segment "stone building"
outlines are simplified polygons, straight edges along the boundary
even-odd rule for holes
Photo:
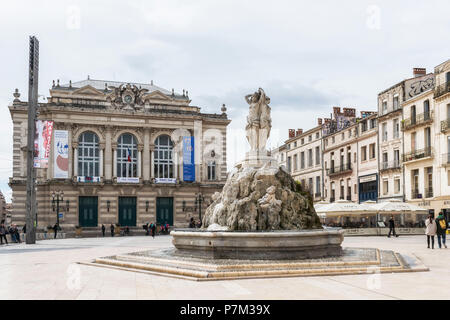
[[[301,128],[296,130],[292,129],[289,130],[289,139],[285,141],[287,157],[287,167],[293,178],[303,184],[313,196],[314,201],[320,201],[322,198],[323,176],[322,155],[322,119],[318,119],[318,125],[315,127],[304,132]]]
[[[401,131],[402,114],[402,110],[401,106],[404,100],[404,80],[383,91],[378,94],[378,133],[379,175],[379,195],[378,199],[381,201],[391,199],[404,200],[404,184],[402,167],[403,147],[403,131]]]
[[[418,74],[414,78],[405,80],[404,84],[405,88],[404,101],[402,104],[403,114],[402,126],[404,151],[403,158],[403,169],[405,180],[405,196],[406,200],[418,205],[428,207],[427,203],[434,198],[434,180],[436,168],[433,164],[435,155],[434,138],[436,133],[435,118],[435,110],[433,97],[434,91],[434,73],[426,74],[424,69],[419,70],[423,72]]]
[[[282,145],[278,147],[271,150],[271,156],[275,158],[279,166],[286,168],[286,144],[282,144]]]
[[[436,134],[434,138],[436,152],[435,163],[436,169],[434,209],[437,214],[439,209],[445,211],[448,222],[450,219],[450,59],[435,67],[434,71],[435,79],[434,97],[435,117],[434,125]]]
[[[124,83],[112,81],[86,80],[62,85],[53,83],[47,103],[39,103],[39,120],[53,121],[52,143],[49,155],[48,168],[37,168],[38,229],[54,224],[57,216],[52,205],[52,192],[63,191],[63,201],[60,205],[60,223],[66,230],[78,225],[87,228],[116,223],[140,228],[148,222],[167,223],[177,226],[187,226],[191,216],[198,220],[199,215],[196,196],[201,193],[204,199],[201,209],[205,210],[213,193],[222,189],[227,176],[226,149],[226,129],[229,122],[224,105],[221,114],[203,114],[198,106],[191,106],[187,90],[180,94],[159,87],[153,84]],[[20,95],[16,90],[14,102],[9,107],[13,123],[13,176],[9,179],[13,194],[13,221],[19,225],[25,222],[27,117],[27,103],[19,100]],[[55,133],[60,130],[68,135],[68,144],[55,146]],[[59,157],[60,147],[67,153],[67,159]],[[66,176],[57,174],[61,168],[66,171]]]

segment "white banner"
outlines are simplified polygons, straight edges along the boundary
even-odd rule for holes
[[[139,183],[139,177],[117,177],[117,183]]]
[[[174,178],[155,178],[155,183],[176,183],[176,179]]]
[[[88,182],[100,182],[100,177],[98,176],[77,176],[77,182],[87,183]]]
[[[65,179],[69,178],[68,175],[68,170],[69,162],[68,155],[69,151],[68,142],[68,131],[64,130],[54,130],[54,179]]]
[[[48,121],[36,120],[36,128],[34,144],[34,168],[48,168],[48,158],[49,158],[51,138],[53,126],[53,121]]]

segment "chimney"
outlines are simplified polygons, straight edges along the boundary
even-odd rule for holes
[[[322,125],[322,118],[318,118],[318,124],[319,126]]]
[[[302,134],[303,133],[303,129],[297,129],[296,134],[296,136],[298,136]]]
[[[289,129],[289,138],[291,138],[295,137],[295,129]]]
[[[333,107],[333,114],[336,115],[340,114],[341,112],[341,108],[339,107]]]
[[[355,117],[356,113],[356,109],[354,108],[343,108],[344,116],[349,117]]]
[[[426,68],[413,68],[413,76],[415,77],[419,77],[425,75],[426,75]]]

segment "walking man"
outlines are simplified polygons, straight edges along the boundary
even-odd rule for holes
[[[398,236],[395,231],[395,224],[394,217],[392,214],[391,217],[389,221],[389,230],[388,237],[392,236],[391,235],[392,232],[395,237],[399,237]]]
[[[112,223],[110,227],[111,233],[111,237],[114,237],[114,226]]]
[[[436,231],[439,248],[441,249],[441,240],[442,238],[442,243],[445,248],[447,248],[446,242],[446,238],[447,222],[444,217],[443,212],[440,212],[438,216],[435,220],[436,224]]]
[[[58,229],[59,226],[58,223],[56,223],[53,228],[54,230],[54,239],[58,238],[57,237],[57,233]]]
[[[153,222],[151,225],[151,234],[153,238],[155,237],[156,227],[156,226]]]
[[[101,228],[102,232],[102,236],[105,237],[105,231],[106,229],[103,223]]]

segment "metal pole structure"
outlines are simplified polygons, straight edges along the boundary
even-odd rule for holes
[[[57,226],[59,226],[59,201],[60,203],[59,192],[57,195],[56,201],[57,207],[57,211],[56,209],[57,213]]]
[[[36,37],[32,36],[29,41],[29,81],[28,104],[28,124],[27,147],[27,185],[26,214],[26,244],[35,244],[36,240],[36,220],[37,216],[36,189],[35,181],[36,179],[36,174],[34,166],[34,147],[36,114],[38,102],[38,82],[39,60],[39,42]]]

